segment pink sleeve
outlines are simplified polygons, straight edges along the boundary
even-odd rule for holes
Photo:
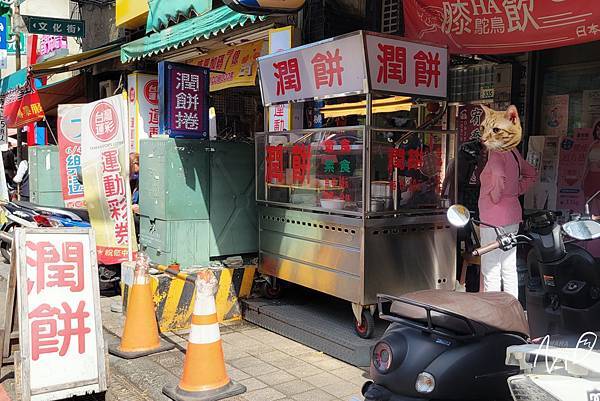
[[[506,180],[505,164],[504,161],[497,152],[490,152],[488,161],[487,161],[490,173],[487,179],[491,180],[484,186],[482,182],[481,190],[490,195],[491,201],[495,204],[499,203],[502,198],[505,186]]]
[[[537,180],[537,173],[536,169],[519,154],[521,161],[521,178],[519,184],[519,195],[525,194],[528,190]]]

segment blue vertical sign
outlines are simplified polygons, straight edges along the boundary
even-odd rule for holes
[[[4,69],[7,68],[7,33],[8,29],[7,22],[7,16],[0,16],[0,69]]]

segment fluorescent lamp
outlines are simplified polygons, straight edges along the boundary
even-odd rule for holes
[[[208,53],[204,49],[196,47],[191,49],[187,49],[184,47],[182,51],[173,54],[166,57],[167,61],[177,62],[181,62],[200,57],[205,55]]]
[[[263,40],[268,39],[269,34],[269,30],[275,26],[272,24],[259,30],[248,31],[248,32],[242,34],[234,35],[225,39],[224,42],[225,45],[230,46],[240,45],[240,44],[253,42],[259,40]]]

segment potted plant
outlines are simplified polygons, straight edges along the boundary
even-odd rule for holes
[[[180,270],[180,266],[179,263],[175,260],[174,260],[169,264],[168,268],[177,272],[181,271]]]

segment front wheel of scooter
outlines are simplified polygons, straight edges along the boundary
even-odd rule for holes
[[[372,315],[368,309],[363,309],[361,313],[361,319],[360,323],[355,317],[354,320],[354,327],[356,334],[360,337],[364,339],[368,339],[372,337],[374,330],[375,324],[374,320],[374,316]]]

